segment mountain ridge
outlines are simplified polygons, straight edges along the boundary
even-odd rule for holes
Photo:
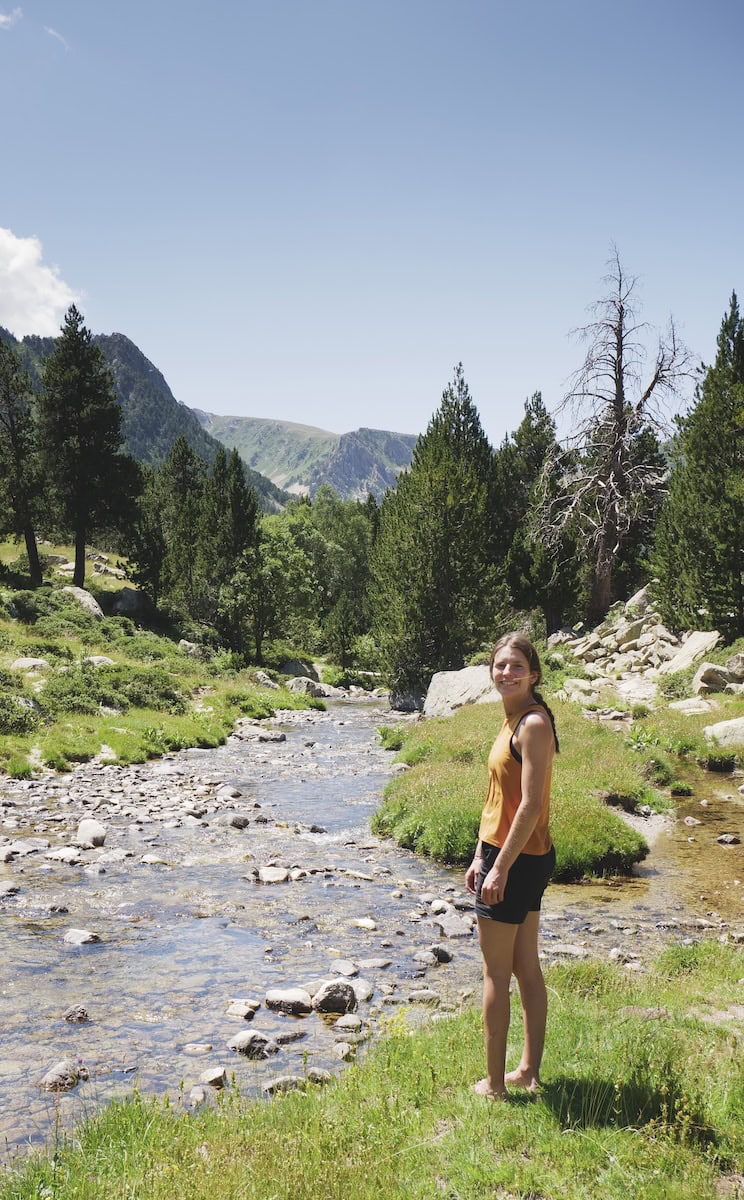
[[[340,435],[310,425],[270,418],[223,416],[195,408],[194,412],[206,431],[225,445],[234,444],[244,461],[290,493],[314,495],[323,483],[329,483],[342,499],[364,500],[370,492],[378,499],[394,484],[400,471],[409,466],[418,436],[364,427]]]

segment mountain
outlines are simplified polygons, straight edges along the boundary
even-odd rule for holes
[[[119,333],[108,335],[95,335],[93,341],[100,349],[113,375],[118,399],[122,409],[122,427],[125,451],[144,464],[155,466],[165,461],[176,439],[182,435],[196,452],[211,465],[221,443],[205,430],[192,410],[175,399],[164,377],[129,338]],[[5,330],[0,329],[0,337],[18,349],[34,381],[38,384],[43,361],[53,352],[56,339],[49,337],[27,336],[20,342]],[[267,511],[275,511],[281,508],[288,497],[275,483],[246,464],[246,474],[249,482],[257,491],[261,507]],[[234,443],[226,442],[227,449],[231,450]]]
[[[400,471],[410,465],[417,436],[364,428],[340,435],[311,426],[265,418],[221,416],[196,409],[194,413],[206,431],[227,446],[235,446],[247,464],[268,477],[285,491],[314,495],[323,482],[329,483],[343,499],[364,499],[370,492],[378,498],[394,483]]]

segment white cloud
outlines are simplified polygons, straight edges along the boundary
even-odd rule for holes
[[[9,29],[13,27],[22,16],[22,11],[20,7],[16,7],[8,14],[0,12],[0,29]]]
[[[70,47],[63,35],[53,28],[48,26],[44,26],[45,32],[52,37],[60,42],[66,51],[70,51]]]
[[[44,265],[42,243],[37,237],[17,237],[11,230],[0,227],[0,325],[8,329],[18,338],[28,334],[53,336],[58,333],[63,315],[70,304],[79,300],[79,296],[61,278],[57,267]]]

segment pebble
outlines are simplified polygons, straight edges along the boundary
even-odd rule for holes
[[[86,1023],[90,1020],[88,1012],[84,1006],[80,1004],[73,1004],[62,1013],[62,1019],[71,1024],[79,1024]]]
[[[83,929],[72,928],[65,932],[63,940],[69,944],[79,946],[101,942],[100,936],[94,932]]]
[[[217,1089],[223,1088],[227,1081],[227,1074],[225,1068],[218,1066],[214,1066],[203,1071],[199,1077],[199,1083]],[[202,1093],[202,1098],[199,1102],[201,1103],[206,1097]]]

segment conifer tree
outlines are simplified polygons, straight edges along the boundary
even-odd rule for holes
[[[73,304],[68,310],[54,351],[44,366],[42,390],[38,398],[38,421],[40,452],[61,526],[72,532],[75,543],[75,564],[73,584],[83,587],[85,575],[85,548],[94,528],[118,528],[131,516],[135,498],[141,487],[141,476],[135,461],[122,453],[121,411],[117,401],[113,378],[78,309]]]
[[[715,363],[706,370],[690,412],[679,420],[669,490],[657,528],[653,567],[658,575],[657,596],[662,615],[676,628],[694,625],[718,629],[731,638],[744,634],[744,324],[734,292],[719,332]]]
[[[382,653],[383,664],[394,692],[420,692],[437,670],[460,668],[468,654],[476,649],[490,630],[497,589],[494,583],[493,456],[459,363],[426,432],[415,446],[411,468],[402,474],[383,500],[372,566],[373,625]]]
[[[24,537],[32,585],[41,585],[42,577],[35,532],[35,522],[42,490],[42,483],[38,460],[35,431],[31,407],[31,380],[10,345],[0,338],[0,533],[10,533]]]

